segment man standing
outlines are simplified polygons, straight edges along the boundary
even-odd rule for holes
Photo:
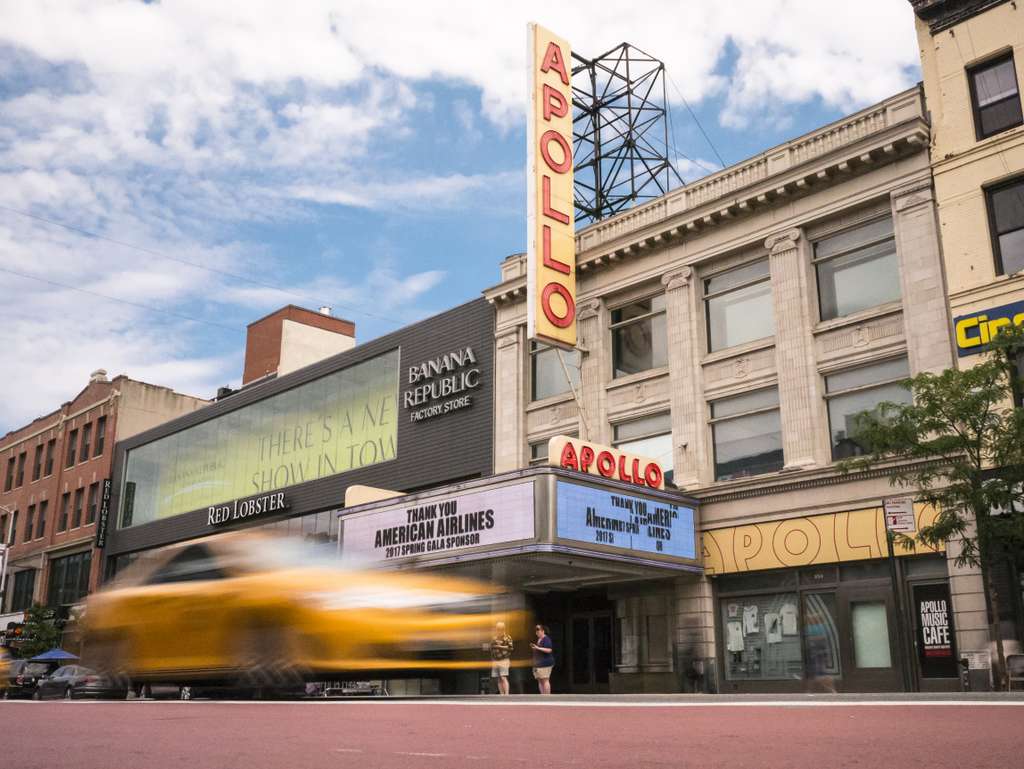
[[[491,658],[492,662],[491,669],[491,678],[498,678],[498,689],[500,695],[509,695],[509,678],[510,660],[513,650],[513,639],[507,634],[505,622],[498,622],[495,627],[495,633],[490,645]]]
[[[535,631],[538,641],[530,644],[533,654],[533,674],[538,683],[539,693],[543,695],[550,695],[551,691],[550,684],[550,676],[554,665],[553,646],[546,627],[542,625],[536,625]]]

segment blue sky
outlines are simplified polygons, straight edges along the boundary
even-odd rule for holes
[[[625,40],[666,61],[675,147],[704,166],[716,167],[715,156],[680,100],[687,98],[727,163],[733,163],[911,85],[920,78],[910,4],[899,0],[760,0],[647,2],[641,15],[585,4],[412,3],[305,0],[301,3],[97,0],[0,0],[0,298],[6,311],[0,334],[8,365],[0,403],[0,435],[76,395],[96,367],[204,396],[240,380],[245,324],[286,303],[334,306],[335,313],[355,321],[360,342],[474,297],[497,280],[499,261],[525,246],[525,24],[534,19],[566,36],[583,55],[595,55]],[[679,167],[687,182],[704,173],[685,159]]]

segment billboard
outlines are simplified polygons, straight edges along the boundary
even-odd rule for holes
[[[527,245],[528,338],[567,349],[577,346],[574,216],[574,196],[571,67],[571,51],[568,42],[532,22],[528,27],[528,46],[529,112],[527,118]]]
[[[958,357],[965,357],[982,353],[989,349],[989,344],[996,336],[1001,328],[1012,325],[1024,325],[1024,301],[1019,301],[956,317],[953,324]]]
[[[668,555],[691,560],[696,559],[694,512],[692,508],[664,500],[612,491],[561,481],[557,482],[557,534],[559,538],[612,547],[636,553]]]
[[[408,503],[341,517],[340,551],[343,557],[372,562],[384,562],[416,557],[445,555],[476,547],[531,539],[535,536],[533,482],[457,494],[417,499],[413,504]]]

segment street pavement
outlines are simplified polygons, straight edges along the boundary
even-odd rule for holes
[[[867,697],[633,697],[626,699],[518,696],[507,698],[271,702],[155,701],[97,702],[0,702],[0,717],[5,728],[0,765],[20,769],[168,769],[188,766],[209,769],[331,769],[507,767],[576,768],[582,769],[668,767],[785,769],[808,767],[1007,769],[1024,765],[1024,697],[937,698],[927,696],[879,699]]]

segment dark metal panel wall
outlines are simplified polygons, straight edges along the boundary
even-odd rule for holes
[[[106,556],[162,545],[211,533],[214,528],[207,526],[207,510],[203,509],[123,530],[115,528],[120,518],[120,489],[126,451],[396,348],[400,349],[397,459],[326,478],[288,487],[289,516],[342,507],[345,489],[355,483],[407,491],[468,478],[489,475],[493,469],[493,400],[494,310],[483,298],[470,302],[283,377],[251,387],[209,406],[117,444],[113,471],[114,485]],[[468,346],[472,347],[482,374],[480,386],[472,390],[473,406],[416,423],[410,421],[408,409],[403,408],[400,393],[409,387],[408,367]]]

